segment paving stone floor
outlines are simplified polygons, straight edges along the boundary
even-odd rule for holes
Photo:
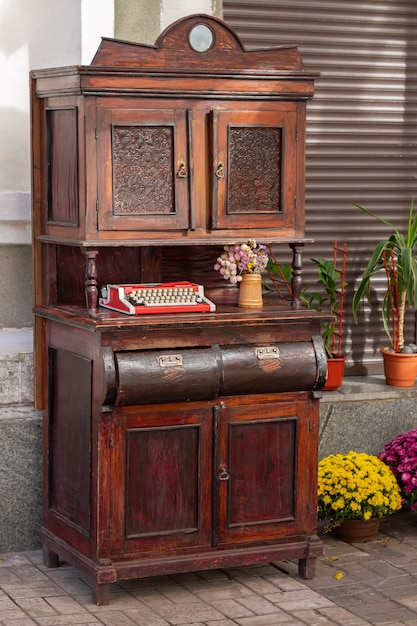
[[[0,625],[5,626],[56,626],[82,624],[86,626],[101,624],[111,626],[362,626],[369,624],[380,626],[417,626],[417,514],[406,513],[394,516],[382,524],[377,538],[370,543],[350,545],[324,533],[325,555],[319,559],[316,578],[307,581],[297,576],[297,563],[285,561],[258,566],[209,571],[133,581],[112,585],[110,605],[98,607],[92,602],[88,579],[64,562],[58,569],[47,569],[42,564],[41,551],[0,555]]]

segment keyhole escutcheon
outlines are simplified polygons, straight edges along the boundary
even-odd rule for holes
[[[224,178],[224,167],[222,162],[219,162],[217,166],[216,172],[216,176],[219,178]]]
[[[226,481],[230,479],[230,474],[227,468],[225,467],[221,467],[220,470],[219,475],[218,477],[220,481]]]
[[[184,161],[181,161],[179,164],[177,173],[177,177],[181,178],[185,178],[188,176],[188,172]]]

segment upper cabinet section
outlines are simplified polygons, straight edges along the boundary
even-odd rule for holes
[[[178,21],[163,32],[154,47],[104,38],[91,65],[32,71],[32,102],[35,236],[40,240],[83,245],[122,245],[223,243],[254,237],[270,242],[302,240],[304,232],[305,107],[314,90],[314,76],[306,72],[296,46],[246,51],[235,33],[222,21],[205,15],[194,15]]]

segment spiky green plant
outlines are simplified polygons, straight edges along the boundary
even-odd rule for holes
[[[326,312],[335,317],[331,322],[322,322],[322,336],[327,358],[341,357],[341,339],[343,319],[343,305],[344,289],[348,284],[343,281],[342,272],[335,268],[335,261],[322,258],[309,259],[317,265],[318,281],[314,288],[306,287],[301,294],[301,301],[304,306],[317,311]],[[286,289],[291,295],[291,266],[282,264],[277,260],[272,251],[270,251],[270,257],[267,268],[269,275],[278,294],[282,297],[282,291]],[[335,349],[335,335],[341,338],[337,342],[337,349]]]
[[[328,311],[332,316],[339,317],[340,321],[337,325],[335,320],[329,323],[325,323],[322,332],[327,358],[341,357],[340,344],[336,352],[334,348],[334,335],[337,334],[337,327],[341,335],[342,329],[342,319],[343,312],[341,308],[343,302],[342,295],[347,284],[343,281],[342,274],[334,265],[334,261],[321,258],[313,258],[310,260],[316,264],[319,279],[320,291],[314,291],[312,292],[307,289],[303,292],[303,299],[305,304],[310,308],[320,311]]]
[[[354,202],[352,204],[371,217],[390,228],[392,232],[389,237],[379,242],[374,249],[353,297],[352,304],[353,315],[356,322],[358,321],[358,311],[361,303],[364,299],[372,306],[370,297],[371,283],[373,276],[380,272],[385,272],[387,279],[387,287],[382,304],[382,318],[385,331],[395,352],[399,352],[404,349],[404,329],[405,313],[407,306],[417,310],[417,212],[414,214],[414,199],[412,199],[409,211],[407,229],[405,233],[401,233],[391,222],[379,216],[362,206]]]

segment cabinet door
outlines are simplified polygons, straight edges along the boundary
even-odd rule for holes
[[[213,111],[213,207],[212,224],[215,229],[293,228],[297,223],[297,177],[305,175],[300,166],[297,145],[297,112],[295,104],[287,103],[278,111]],[[299,198],[300,209],[304,198]]]
[[[99,108],[97,116],[98,230],[155,230],[186,229],[189,224],[189,191],[187,121],[187,111],[131,109],[113,109]]]
[[[303,402],[262,404],[218,409],[216,418],[218,453],[216,461],[216,487],[218,503],[217,538],[219,544],[234,542],[271,540],[280,537],[291,537],[311,532],[309,528],[316,516],[314,501],[316,494],[310,480],[310,474],[315,475],[315,468],[309,468],[309,463],[316,464],[314,449],[316,444],[313,435],[308,436],[310,402]]]
[[[163,408],[155,411],[130,409],[116,417],[112,441],[112,554],[147,552],[156,550],[185,549],[198,545],[209,545],[211,532],[211,487],[210,480],[212,473],[212,408],[173,410]]]

